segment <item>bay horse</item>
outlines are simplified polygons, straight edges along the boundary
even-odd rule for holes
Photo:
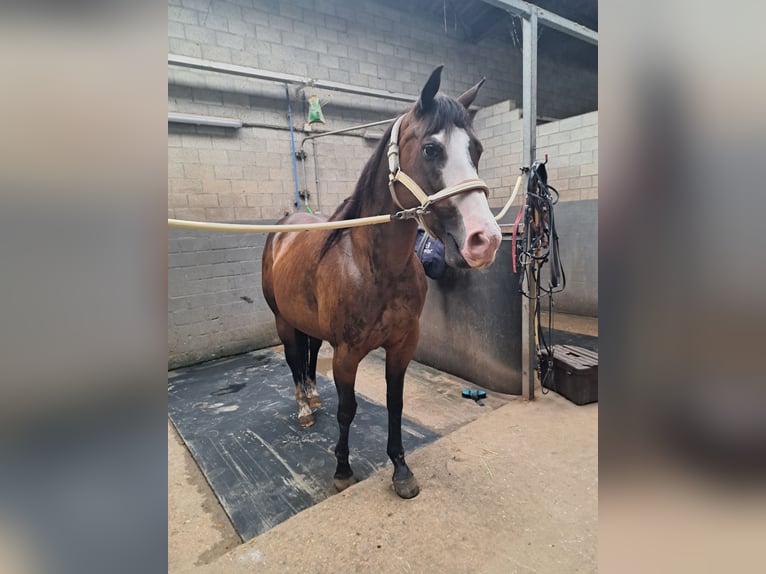
[[[276,326],[294,380],[299,426],[308,427],[315,423],[311,409],[322,405],[316,387],[317,354],[323,341],[328,341],[334,350],[332,368],[339,401],[338,410],[339,437],[335,451],[337,465],[333,483],[339,491],[356,482],[349,462],[348,433],[357,408],[354,389],[358,364],[370,351],[382,347],[386,352],[385,373],[387,388],[388,432],[387,453],[394,464],[393,488],[402,499],[417,496],[420,486],[405,462],[401,433],[404,376],[418,342],[420,317],[428,286],[422,266],[413,251],[419,223],[445,244],[445,260],[451,267],[484,268],[492,264],[502,236],[488,205],[486,184],[478,179],[477,166],[483,149],[473,131],[468,110],[484,79],[456,99],[438,93],[442,69],[441,65],[432,72],[414,106],[389,127],[363,171],[352,193],[328,220],[343,220],[410,210],[413,217],[385,224],[341,230],[269,234],[262,257],[262,285],[265,298],[275,316]],[[313,223],[326,219],[305,213],[293,213],[278,223]]]

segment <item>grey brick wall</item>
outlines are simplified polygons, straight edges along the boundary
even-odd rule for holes
[[[562,202],[598,199],[598,112],[594,111],[537,126],[537,157],[542,160],[545,154],[549,155],[548,173],[550,183],[560,191]],[[474,119],[474,127],[485,149],[479,167],[480,174],[490,188],[490,206],[494,208],[503,207],[519,174],[519,168],[524,164],[522,156],[522,120],[520,110],[513,107],[513,103],[505,101],[480,109]],[[518,205],[521,201],[521,194],[514,203]]]
[[[550,184],[560,191],[560,202],[555,210],[558,233],[560,237],[561,257],[567,279],[567,289],[554,297],[555,307],[559,312],[598,317],[598,112],[596,111],[537,126],[537,157],[543,159],[545,153],[549,154],[548,172]],[[490,206],[497,210],[505,204],[522,166],[522,122],[520,111],[510,102],[502,102],[479,110],[473,124],[485,150],[480,165],[480,174],[490,187]],[[512,208],[502,222],[512,223],[518,210]],[[513,205],[519,205],[523,200],[523,187]]]
[[[266,236],[262,234],[242,234],[169,229],[168,242],[168,325],[169,369],[273,345],[279,343],[274,325],[273,316],[261,294],[261,255]]]
[[[442,86],[444,92],[457,95],[485,75],[488,80],[475,104],[485,106],[521,97],[521,57],[519,48],[498,32],[476,43],[466,43],[450,30],[445,32],[440,18],[402,13],[376,0],[170,0],[168,11],[168,52],[416,95],[435,65],[446,64]],[[168,73],[169,110],[240,118],[245,122],[269,127],[249,127],[238,130],[170,124],[168,163],[169,178],[168,213],[170,217],[224,221],[277,218],[294,204],[294,186],[284,87],[274,83],[170,67]],[[312,207],[328,214],[350,192],[371,150],[371,143],[355,136],[333,137],[316,140],[318,174],[309,156],[306,172]],[[595,72],[568,68],[558,63],[541,59],[538,67],[540,80],[539,114],[561,118],[597,108]],[[323,99],[327,130],[393,117],[405,110],[406,104],[360,96],[291,87],[298,145],[306,115],[304,97],[313,92]],[[320,181],[318,202],[314,182],[317,174]],[[304,177],[299,163],[299,179]]]
[[[441,90],[456,96],[485,75],[488,80],[479,95],[476,125],[486,150],[480,170],[492,189],[491,206],[502,206],[521,164],[521,120],[511,101],[521,101],[521,52],[499,31],[472,45],[443,29],[442,19],[403,13],[374,0],[168,0],[168,52],[416,95],[430,72],[437,64],[445,64]],[[168,109],[172,111],[238,118],[255,126],[237,130],[168,124],[168,216],[176,218],[215,221],[272,221],[293,208],[294,186],[284,87],[275,83],[168,67]],[[265,235],[191,232],[170,229],[168,247],[168,302],[169,364],[171,368],[279,343],[271,314],[260,293],[260,258]],[[567,118],[538,128],[539,152],[551,154],[551,182],[561,190],[563,202],[597,198],[597,114],[576,115],[597,109],[596,71],[576,69],[542,58],[538,65],[540,115]],[[314,169],[311,143],[304,182],[302,164],[298,164],[301,187],[310,190],[312,207],[328,214],[350,193],[376,142],[356,135],[324,137],[316,141],[317,173]],[[325,131],[395,117],[408,105],[368,97],[290,87],[298,147],[303,136],[307,95],[315,93],[324,101]],[[573,309],[595,310],[593,286],[597,284],[597,261],[582,262],[592,240],[578,234],[570,243],[574,256],[564,259],[576,287],[570,291]]]
[[[550,158],[549,167],[549,180],[561,193],[561,201],[589,200],[598,198],[598,112],[595,111],[538,126],[537,131],[537,155],[542,159],[547,152]]]

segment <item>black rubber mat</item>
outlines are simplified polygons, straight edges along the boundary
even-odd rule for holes
[[[337,396],[333,382],[324,377],[317,377],[317,387],[324,404],[314,411],[316,424],[308,429],[298,427],[292,378],[283,356],[266,349],[176,370],[170,373],[168,384],[168,412],[172,421],[243,540],[252,538],[335,493],[332,479],[336,464],[334,450],[338,435],[336,418]],[[382,406],[357,395],[358,408],[350,433],[350,460],[357,479],[362,480],[390,462],[386,453],[387,429],[387,410]],[[404,418],[402,425],[405,451],[409,452],[435,440],[439,435]]]

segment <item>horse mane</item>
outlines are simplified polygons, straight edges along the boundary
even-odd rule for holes
[[[344,200],[330,217],[329,221],[349,220],[360,217],[361,212],[365,197],[374,189],[378,167],[386,153],[393,127],[393,122],[385,132],[373,154],[367,162],[356,184],[354,192]],[[424,121],[425,133],[430,134],[439,132],[446,127],[453,126],[460,128],[469,128],[472,123],[472,119],[465,107],[454,99],[439,93],[427,111],[423,111],[416,103],[415,112],[417,117]],[[322,246],[319,257],[320,260],[341,237],[348,229],[336,229],[329,233]]]
[[[385,155],[393,127],[393,122],[381,138],[372,156],[368,159],[358,180],[353,193],[343,201],[329,218],[329,221],[351,220],[360,217],[363,201],[366,195],[374,188],[377,169]],[[341,237],[349,229],[335,229],[330,232],[322,246],[319,258],[321,259],[327,252]]]

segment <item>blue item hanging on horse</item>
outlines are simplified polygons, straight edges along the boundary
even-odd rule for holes
[[[443,243],[437,239],[431,238],[424,230],[419,228],[417,234],[415,245],[415,253],[421,261],[427,276],[433,279],[439,279],[444,275],[446,268],[445,255],[445,251]]]

